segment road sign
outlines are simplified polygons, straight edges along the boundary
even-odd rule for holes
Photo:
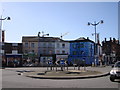
[[[52,60],[49,60],[48,63],[50,65],[54,64],[53,63]]]
[[[60,65],[65,65],[65,60],[60,60]]]

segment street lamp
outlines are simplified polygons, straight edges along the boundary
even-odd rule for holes
[[[0,64],[2,60],[2,44],[1,37],[2,35],[1,36],[2,32],[2,21],[8,19],[6,20],[10,20],[10,17],[2,18],[2,17],[1,15],[0,22]]]
[[[2,26],[2,21],[5,20],[10,20],[11,18],[10,17],[2,18],[2,17],[1,15],[0,22],[1,20],[0,29],[0,43],[1,41],[1,37],[2,35],[1,36]]]
[[[97,53],[96,48],[97,50],[96,43],[96,26],[100,24],[103,24],[104,23],[102,19],[101,21],[100,21],[96,23],[96,21],[93,23],[88,22],[88,26],[92,25],[93,27],[94,25],[95,31],[95,53],[94,51],[95,55],[95,66],[96,64],[96,57]]]
[[[0,20],[7,20],[5,19],[9,20],[12,18],[9,17],[7,17],[3,19],[1,18]]]

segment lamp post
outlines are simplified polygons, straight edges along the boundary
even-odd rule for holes
[[[2,42],[1,39],[2,34],[1,36],[2,27],[2,21],[8,19],[6,20],[10,20],[10,17],[2,18],[2,15],[0,19],[1,23],[0,21],[1,25],[0,23],[0,42]]]
[[[96,49],[97,51],[96,40],[96,33],[97,35],[96,30],[96,26],[100,24],[103,24],[103,20],[102,20],[98,22],[94,21],[94,23],[92,23],[88,22],[88,26],[92,25],[93,27],[94,25],[95,31],[95,52],[94,50],[95,56],[95,61],[94,65],[96,66],[96,59],[97,53]]]
[[[0,20],[0,64],[2,60],[2,42],[1,38],[2,34],[2,21],[8,19],[6,20],[10,20],[10,17],[2,18],[2,14]]]

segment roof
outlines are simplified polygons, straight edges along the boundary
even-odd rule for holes
[[[22,38],[22,42],[28,42],[26,41],[31,42],[39,42],[37,41],[44,42],[53,42],[62,41],[67,42],[57,37],[44,37],[32,36],[23,36]]]
[[[75,40],[69,41],[72,42],[90,42],[94,43],[94,41],[93,41],[88,38],[87,39],[83,37],[81,37]]]

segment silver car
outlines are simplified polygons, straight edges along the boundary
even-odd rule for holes
[[[113,83],[115,79],[119,79],[120,81],[120,61],[117,61],[114,65],[111,71],[110,72],[110,79]]]

